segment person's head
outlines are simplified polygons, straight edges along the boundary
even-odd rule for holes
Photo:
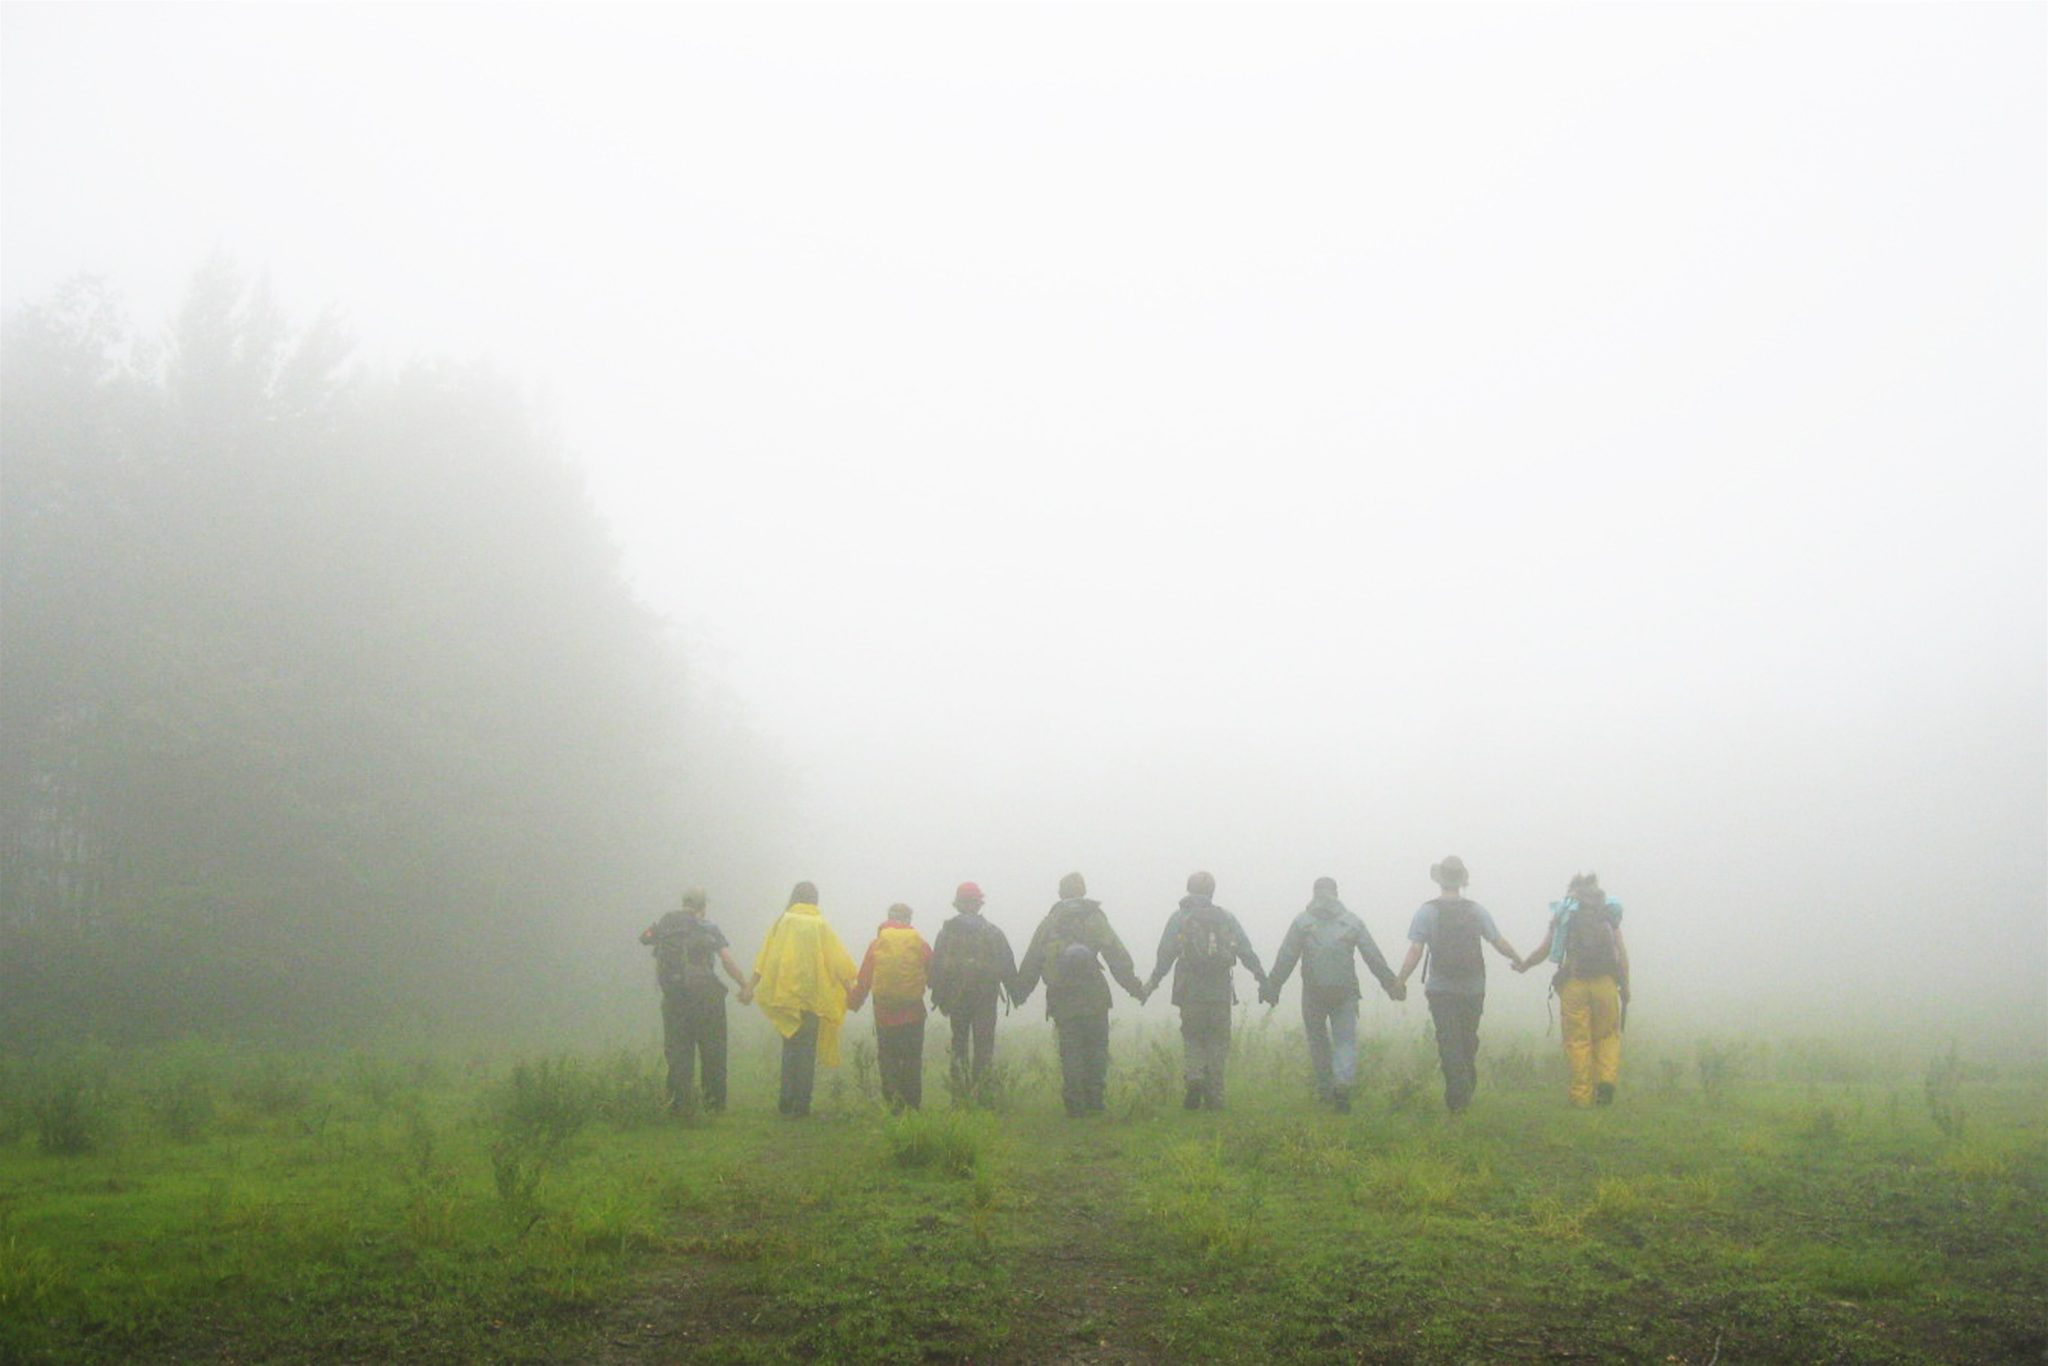
[[[1573,878],[1569,888],[1569,896],[1582,904],[1598,907],[1605,905],[1606,899],[1599,885],[1597,874],[1592,872],[1579,873]]]
[[[903,902],[891,905],[887,913],[887,920],[907,925],[911,923],[913,915],[912,908]]]
[[[807,881],[799,881],[793,888],[787,904],[791,906],[802,904],[816,905],[818,901],[819,893],[814,883]]]
[[[1338,885],[1332,877],[1318,877],[1313,884],[1313,894],[1319,898],[1335,898],[1338,894]]]
[[[1060,896],[1064,901],[1084,897],[1087,889],[1083,875],[1078,872],[1070,872],[1060,879],[1058,890]]]
[[[1214,877],[1206,871],[1197,871],[1188,877],[1186,887],[1189,894],[1204,897],[1212,896],[1216,885]]]
[[[703,917],[707,907],[706,893],[700,888],[691,888],[682,894],[681,909],[687,915],[697,918]]]
[[[975,912],[980,910],[985,900],[983,893],[976,883],[970,881],[959,884],[952,903],[955,908],[963,912]]]
[[[1431,866],[1430,875],[1433,882],[1446,893],[1454,893],[1463,889],[1469,882],[1469,876],[1466,868],[1459,856],[1451,855]]]

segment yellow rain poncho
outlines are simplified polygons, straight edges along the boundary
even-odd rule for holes
[[[760,979],[755,998],[769,1020],[786,1039],[798,1032],[805,1012],[819,1016],[818,1061],[827,1066],[839,1065],[839,1037],[847,1007],[847,992],[858,976],[854,963],[816,905],[801,903],[789,906],[772,928],[753,968]]]

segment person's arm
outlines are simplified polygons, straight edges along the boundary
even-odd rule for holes
[[[1614,934],[1619,966],[1618,987],[1621,998],[1626,1001],[1630,995],[1629,976],[1629,961],[1625,942],[1620,924],[1617,922],[1614,927]]]
[[[1023,959],[1017,970],[1011,992],[1012,1005],[1021,1006],[1030,996],[1037,987],[1041,974],[1046,921],[1042,921],[1034,932]]]
[[[1260,986],[1262,996],[1268,979],[1267,974],[1239,921],[1233,915],[1231,921],[1237,943],[1237,958],[1252,974]]]
[[[1516,962],[1514,966],[1516,972],[1525,972],[1537,963],[1546,960],[1552,948],[1555,931],[1554,921],[1547,929],[1540,943],[1527,955]]]
[[[1501,934],[1490,913],[1480,906],[1478,912],[1483,940],[1494,947],[1498,952],[1512,963],[1520,962],[1519,956],[1508,941]]]
[[[1142,995],[1149,995],[1165,977],[1178,957],[1180,923],[1185,913],[1177,909],[1169,919],[1161,938],[1155,958],[1155,968],[1145,984]]]
[[[738,999],[741,1005],[749,1004],[752,999],[753,987],[736,963],[727,947],[721,947],[718,952],[720,961],[727,974],[739,988]]]
[[[1000,986],[1003,993],[1013,1005],[1022,1001],[1016,989],[1020,976],[1011,946],[1006,935],[999,928],[991,926],[1001,950],[1000,958],[1001,968]]]
[[[870,945],[859,969],[854,984],[846,990],[848,1011],[858,1011],[872,988],[872,981],[874,957],[874,946]]]
[[[650,925],[639,934],[639,942],[644,945],[653,945],[656,933],[656,926]]]
[[[1271,971],[1261,992],[1261,999],[1269,1004],[1277,1004],[1283,987],[1299,961],[1306,932],[1298,920],[1284,937]]]
[[[1424,942],[1419,941],[1411,941],[1402,966],[1396,976],[1396,981],[1405,989],[1405,984],[1421,961],[1425,950]]]
[[[1405,994],[1405,988],[1396,978],[1372,936],[1361,920],[1357,922],[1357,951],[1364,960],[1368,969],[1386,992],[1391,999],[1400,1000]]]
[[[1109,969],[1112,976],[1131,996],[1142,1004],[1149,994],[1149,989],[1138,978],[1132,957],[1103,914],[1098,911],[1095,915],[1091,942]]]

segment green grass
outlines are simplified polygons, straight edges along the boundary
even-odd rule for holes
[[[997,1108],[887,1115],[861,1068],[821,1074],[816,1116],[794,1123],[773,1115],[774,1045],[756,1029],[736,1029],[732,1112],[687,1123],[661,1119],[658,1058],[648,1049],[499,1061],[359,1053],[310,1058],[207,1047],[0,1057],[0,1360],[812,1361],[857,1360],[1455,1361],[1529,1359],[1965,1361],[2039,1357],[2048,1347],[2048,1072],[1943,1052],[1932,1059],[1853,1041],[1631,1043],[1620,1105],[1591,1113],[1567,1108],[1553,1043],[1487,1034],[1478,1101],[1459,1118],[1442,1113],[1429,1041],[1419,1034],[1366,1040],[1355,1113],[1338,1117],[1311,1104],[1299,1033],[1264,1020],[1241,1030],[1225,1112],[1178,1109],[1178,1041],[1168,1028],[1116,1026],[1109,1115],[1072,1122],[1061,1113],[1049,1036],[1018,1021],[1006,1027]],[[933,1044],[927,1097],[942,1095],[943,1055]]]

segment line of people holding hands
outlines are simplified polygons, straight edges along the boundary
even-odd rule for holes
[[[1529,956],[1517,955],[1484,907],[1463,896],[1470,877],[1455,855],[1430,867],[1439,894],[1415,910],[1401,968],[1391,967],[1361,920],[1344,906],[1332,878],[1317,878],[1309,904],[1293,921],[1268,972],[1235,916],[1214,902],[1215,878],[1194,873],[1161,937],[1153,971],[1144,980],[1080,873],[1068,873],[1019,962],[1002,930],[983,915],[985,896],[971,881],[958,886],[951,916],[927,944],[906,905],[892,905],[857,966],[819,910],[816,886],[798,882],[748,974],[742,974],[696,889],[639,937],[653,949],[661,988],[670,1103],[678,1110],[702,1103],[721,1110],[726,1100],[725,990],[719,968],[737,985],[740,1004],[757,1003],[783,1039],[779,1112],[792,1118],[809,1114],[816,1065],[837,1066],[845,1016],[873,1000],[879,1080],[885,1102],[897,1110],[921,1106],[927,999],[951,1024],[950,1078],[957,1095],[979,1096],[990,1075],[999,1007],[1024,1004],[1041,985],[1057,1037],[1065,1110],[1076,1118],[1104,1111],[1112,980],[1142,1004],[1172,972],[1171,1000],[1181,1013],[1186,1109],[1222,1108],[1238,966],[1257,981],[1259,1000],[1276,1006],[1285,983],[1299,966],[1303,1019],[1318,1098],[1348,1113],[1355,1076],[1360,959],[1392,1000],[1402,1000],[1418,967],[1433,1020],[1448,1109],[1465,1110],[1477,1085],[1478,1027],[1485,999],[1484,944],[1524,973],[1540,962],[1554,963],[1573,1105],[1610,1104],[1616,1092],[1629,977],[1620,903],[1606,896],[1593,873],[1578,874],[1551,908],[1545,936]]]

